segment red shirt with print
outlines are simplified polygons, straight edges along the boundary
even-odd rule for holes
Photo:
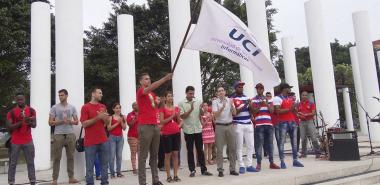
[[[276,96],[273,101],[273,104],[276,106],[280,106],[280,109],[291,109],[294,103],[293,99],[291,97],[287,97],[280,95],[282,96]],[[295,121],[295,117],[293,112],[289,111],[290,112],[282,113],[283,114],[276,113],[277,115],[277,120],[278,122],[291,121]]]
[[[109,131],[110,134],[114,136],[122,136],[122,129],[121,122],[120,124],[113,129],[114,130]],[[111,125],[111,126],[117,124],[118,124],[119,121],[112,116]],[[122,116],[121,116],[122,118],[124,117]]]
[[[298,109],[298,112],[305,114],[309,114],[316,110],[315,104],[310,102],[311,101],[308,100],[304,101],[300,102],[300,103],[297,109]],[[300,114],[299,118],[303,121],[313,120],[314,118],[314,116],[301,116]]]
[[[178,120],[176,120],[176,117],[174,118],[163,126],[161,129],[161,130],[162,135],[169,135],[176,134],[180,132],[179,123],[178,125]],[[162,112],[164,116],[164,119],[166,119],[168,118],[176,112],[178,115],[179,113],[179,109],[178,107],[174,107],[174,109],[169,109],[165,107],[164,107],[159,110],[161,114]]]
[[[129,124],[128,137],[138,138],[138,129],[137,131],[138,125],[138,119],[131,127]],[[127,115],[127,123],[133,122],[131,121],[136,118],[137,116],[138,118],[138,113],[137,113],[133,111],[131,112]]]
[[[84,145],[85,147],[89,146],[103,143],[107,141],[107,137],[105,129],[103,120],[98,120],[98,121],[90,126],[84,128],[85,132],[84,141]],[[104,111],[106,110],[106,106],[100,103],[95,104],[89,103],[86,104],[81,107],[81,115],[80,120],[83,124],[83,122],[96,117],[99,111]]]
[[[31,127],[25,122],[23,122],[21,127],[12,131],[11,136],[11,143],[20,145],[21,144],[26,144],[32,141]],[[36,112],[30,110],[33,109],[28,106],[26,106],[22,109],[18,107],[13,108],[10,112],[7,113],[7,119],[8,121],[12,120],[11,124],[16,124],[16,122],[22,121],[22,111],[24,111],[24,115],[27,117],[36,117]]]
[[[139,109],[139,113],[138,120],[139,124],[158,124],[157,121],[157,104],[155,103],[156,95],[152,92],[147,93],[149,94],[144,94],[144,89],[145,88],[141,87],[137,90],[137,102]]]

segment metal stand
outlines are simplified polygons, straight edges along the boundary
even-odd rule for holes
[[[366,116],[366,120],[368,133],[370,146],[370,150],[371,150],[369,154],[367,155],[374,155],[375,153],[373,149],[372,141],[371,136],[371,135],[369,127],[369,122],[371,119],[371,118],[368,113],[362,105],[361,102],[358,101],[356,96],[354,93],[354,96],[355,100],[361,109],[365,112]],[[349,90],[348,93],[351,93]]]

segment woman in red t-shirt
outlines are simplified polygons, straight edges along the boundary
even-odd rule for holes
[[[115,170],[114,166],[115,162],[115,155],[116,157],[116,169],[117,177],[124,177],[121,173],[122,152],[124,143],[123,132],[126,128],[126,122],[124,117],[121,113],[121,106],[119,103],[115,103],[112,107],[114,113],[110,118],[109,124],[107,125],[107,129],[109,132],[109,140],[111,148],[109,165],[111,174],[111,178],[115,178]]]
[[[179,182],[180,180],[177,175],[178,169],[178,152],[180,147],[181,137],[180,130],[181,124],[181,120],[179,114],[179,108],[173,106],[173,96],[172,92],[168,91],[165,95],[165,102],[164,106],[160,108],[159,112],[160,118],[161,132],[163,140],[163,144],[165,155],[165,166],[167,174],[167,182]],[[174,177],[172,178],[170,174],[170,161],[173,157],[173,163]]]
[[[133,174],[137,175],[137,169],[136,165],[138,150],[138,106],[136,102],[135,101],[132,105],[132,107],[133,111],[128,114],[127,117],[127,123],[129,127],[128,134],[128,143],[130,147],[131,155],[131,160],[133,172]]]

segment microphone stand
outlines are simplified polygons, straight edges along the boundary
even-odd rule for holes
[[[370,146],[370,150],[371,150],[369,154],[367,155],[374,155],[375,153],[373,149],[372,141],[371,136],[369,125],[369,121],[371,118],[369,115],[369,114],[358,100],[356,96],[356,95],[349,91],[347,92],[350,93],[354,95],[355,100],[361,109],[365,112],[366,116],[366,120],[368,133]]]

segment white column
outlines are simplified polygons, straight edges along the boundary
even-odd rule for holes
[[[316,101],[316,105],[318,110],[322,112],[326,121],[330,125],[327,125],[331,127],[339,118],[338,106],[334,76],[333,66],[331,52],[330,44],[328,40],[324,26],[321,1],[319,0],[310,0],[305,3],[305,9],[307,29],[310,55],[313,79],[313,83]]]
[[[345,117],[347,129],[349,131],[354,131],[353,118],[352,119],[351,103],[350,99],[349,88],[348,89],[347,87],[342,89],[344,103]]]
[[[380,69],[380,50],[378,51],[377,52],[377,60],[379,64],[379,71]]]
[[[173,83],[174,103],[177,104],[185,98],[185,88],[190,85],[196,87],[195,95],[198,99],[202,100],[201,88],[199,88],[199,83],[197,86],[195,80],[195,76],[200,76],[200,71],[195,75],[196,70],[193,68],[200,68],[199,63],[194,61],[198,60],[196,55],[199,55],[199,52],[194,51],[186,49],[183,49],[182,53],[179,59],[173,78]],[[171,56],[172,68],[173,66],[179,50],[187,28],[190,21],[190,0],[168,0],[169,8],[169,14],[170,34]]]
[[[55,22],[56,44],[56,95],[58,90],[63,89],[67,89],[69,94],[68,102],[76,107],[79,115],[82,106],[84,103],[84,69],[83,46],[83,0],[55,0]],[[75,152],[74,159],[74,173],[75,177],[82,180],[85,175],[85,163],[84,152],[82,153]],[[66,157],[65,150],[63,150],[59,177],[66,180],[68,179],[67,172]],[[73,128],[78,139],[81,126],[81,124]],[[57,95],[56,99],[56,103],[60,102]]]
[[[269,60],[270,58],[270,50],[268,33],[267,22],[266,9],[265,4],[265,0],[247,0],[246,2],[247,16],[249,29],[251,30],[255,37],[259,46],[260,46],[265,56],[267,56]],[[250,93],[252,86],[252,92],[253,90],[255,95],[256,93],[254,86],[255,85],[247,84],[243,87],[245,88],[245,92],[246,94]],[[272,88],[274,87],[269,87],[268,85],[264,84],[266,92],[267,91],[273,91]],[[251,83],[260,83],[253,78],[253,80],[247,82]],[[243,74],[245,78],[246,75],[247,77],[246,70],[243,70]],[[242,67],[239,68],[242,69]]]
[[[254,97],[256,94],[255,85],[256,85],[253,78],[253,72],[246,67],[242,65],[239,65],[240,71],[240,75],[241,81],[243,81],[245,83],[244,88],[244,94],[249,97]]]
[[[202,100],[202,92],[200,76],[201,76],[200,69],[200,63],[199,52],[186,49],[183,49],[182,53],[177,64],[172,81],[173,83],[174,104],[176,105],[185,98],[185,88],[190,85],[195,86],[195,96],[198,100]],[[183,38],[186,32],[186,30],[190,21],[190,0],[168,0],[169,10],[170,37],[171,55],[171,63],[173,68],[173,66],[176,58]],[[182,135],[181,159],[182,163],[186,163],[187,159],[187,155],[185,142]]]
[[[33,2],[31,8],[31,99],[30,97],[31,105],[37,111],[37,127],[32,130],[33,140],[35,147],[35,166],[36,170],[46,170],[50,168],[50,161],[51,157],[50,152],[50,127],[47,122],[49,116],[51,95],[51,31],[50,8],[49,4],[41,2]]]
[[[285,79],[286,82],[293,86],[292,91],[296,94],[297,100],[300,100],[299,86],[298,81],[298,75],[296,61],[295,51],[291,37],[285,37],[281,39],[282,43],[282,49],[284,61],[284,65]]]
[[[372,98],[373,96],[380,97],[379,88],[374,55],[372,42],[371,41],[370,23],[369,21],[368,12],[364,11],[361,11],[353,13],[353,22],[355,35],[357,54],[359,62],[359,66],[360,72],[363,91],[364,104],[366,109],[371,117],[372,117],[378,114],[380,109],[380,105],[377,101]],[[372,124],[370,122],[370,130],[371,136],[374,141],[380,141],[380,125],[376,123]]]
[[[351,47],[349,48],[350,54],[351,62],[353,74],[354,83],[355,87],[355,99],[357,106],[359,122],[360,122],[361,133],[364,135],[368,135],[368,131],[366,123],[366,115],[364,111],[361,107],[360,104],[365,107],[364,102],[362,85],[360,72],[359,65],[359,60],[358,62],[356,47]]]
[[[124,14],[122,15],[118,15],[117,20],[118,42],[119,69],[119,84],[120,102],[122,109],[123,116],[127,114],[132,111],[132,103],[136,101],[136,81],[135,66],[134,27],[133,16]],[[130,160],[130,151],[129,146],[127,140],[127,130],[124,134],[123,159],[124,160]]]

